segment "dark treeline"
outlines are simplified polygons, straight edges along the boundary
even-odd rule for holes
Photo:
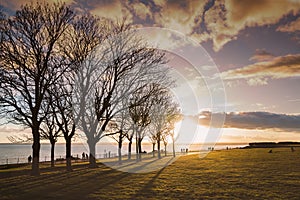
[[[94,16],[88,13],[77,13],[64,4],[31,3],[25,5],[12,16],[7,17],[0,11],[0,105],[0,113],[7,123],[17,124],[31,129],[31,136],[27,136],[26,141],[32,141],[32,175],[39,175],[39,165],[40,139],[48,139],[51,144],[51,162],[54,167],[54,150],[58,137],[63,137],[66,145],[66,166],[68,171],[72,171],[71,160],[71,149],[72,141],[76,136],[76,132],[80,131],[84,133],[90,152],[89,159],[90,167],[96,167],[96,144],[104,137],[110,137],[117,141],[119,149],[118,155],[121,162],[121,149],[124,141],[128,139],[128,159],[131,159],[132,142],[136,142],[136,159],[141,160],[142,142],[145,137],[150,137],[153,145],[153,152],[156,143],[158,151],[158,158],[160,158],[160,144],[164,143],[165,149],[170,137],[173,143],[173,155],[175,156],[174,141],[174,124],[180,119],[180,110],[169,89],[175,83],[169,76],[166,55],[163,51],[150,47],[146,42],[125,19],[112,21]]]

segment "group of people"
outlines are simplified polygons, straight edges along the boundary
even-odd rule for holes
[[[84,151],[82,154],[82,159],[85,160],[86,159],[87,161],[89,157],[88,154],[87,155]]]
[[[188,148],[183,148],[182,150],[181,148],[181,153],[187,153],[188,152]]]

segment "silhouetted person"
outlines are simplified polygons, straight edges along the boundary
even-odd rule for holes
[[[291,151],[294,152],[295,151],[294,147],[291,147]]]
[[[31,163],[32,160],[32,156],[30,154],[28,157],[28,163]]]
[[[89,157],[87,153],[85,156],[88,161],[88,159]]]
[[[267,153],[272,153],[272,150],[271,150]]]
[[[82,156],[83,161],[85,158],[85,153],[83,151]]]

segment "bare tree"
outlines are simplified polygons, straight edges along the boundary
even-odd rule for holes
[[[149,137],[152,144],[152,152],[154,158],[155,156],[155,147],[157,139],[155,134],[150,134]]]
[[[137,160],[141,160],[142,147],[142,141],[146,134],[146,130],[147,126],[151,123],[150,113],[151,113],[152,106],[153,106],[155,102],[154,100],[159,93],[161,92],[158,84],[151,83],[146,85],[138,90],[132,94],[131,95],[129,106],[129,114],[133,123],[133,127],[136,137],[136,158]]]
[[[165,128],[165,135],[166,135],[170,136],[172,141],[172,145],[173,157],[177,156],[176,155],[175,148],[175,143],[176,139],[175,134],[175,124],[181,120],[182,119],[182,115],[178,104],[175,102],[173,102],[170,106],[169,110],[167,114],[167,118]]]
[[[66,79],[62,78],[61,79],[57,81],[57,85],[52,88],[55,88],[55,93],[52,89],[51,94],[53,95],[54,99],[53,104],[52,102],[52,107],[54,111],[54,117],[56,125],[58,126],[65,140],[66,150],[66,165],[67,171],[72,171],[71,162],[72,157],[71,152],[71,146],[72,138],[74,137],[75,133],[75,124],[73,112],[72,107],[71,91],[68,88],[69,84],[68,86]]]
[[[161,141],[163,141],[165,146],[165,156],[166,154],[166,148],[168,140],[168,137],[170,133],[171,129],[174,129],[173,120],[172,116],[176,113],[177,113],[178,105],[175,103],[172,95],[168,89],[164,87],[161,87],[161,92],[159,95],[155,96],[155,100],[154,101],[155,103],[151,110],[151,124],[153,132],[150,134],[154,134],[155,135],[151,137],[155,137],[157,141],[158,158],[161,158],[161,152],[160,145]]]
[[[75,17],[68,29],[64,32],[63,36],[64,40],[60,43],[60,47],[66,56],[67,61],[66,64],[70,66],[70,69],[64,73],[65,74],[58,79],[57,78],[56,85],[51,88],[50,92],[54,99],[52,107],[55,111],[55,117],[56,123],[59,127],[63,134],[66,144],[66,165],[67,171],[72,171],[71,160],[72,159],[71,148],[72,139],[74,138],[76,129],[76,125],[79,119],[75,117],[73,110],[73,98],[75,75],[80,67],[82,63],[93,50],[100,44],[104,37],[101,28],[100,20],[94,16],[87,14],[79,16]]]
[[[108,127],[109,133],[111,133],[111,135],[110,137],[114,139],[118,144],[118,160],[121,164],[122,158],[122,148],[124,140],[127,138],[128,133],[130,130],[132,125],[130,124],[128,124],[128,114],[124,111],[119,113],[113,120],[111,120]]]
[[[132,149],[133,138],[135,134],[134,130],[132,129],[130,129],[127,134],[126,137],[128,141],[128,158],[130,161],[131,157]]]
[[[77,102],[79,113],[79,126],[86,136],[90,151],[90,167],[96,167],[95,150],[96,145],[103,137],[107,136],[105,131],[107,126],[116,114],[127,108],[121,107],[121,99],[125,96],[129,95],[144,85],[151,77],[147,76],[159,68],[160,65],[165,63],[164,54],[153,49],[148,49],[142,39],[136,36],[130,25],[123,21],[121,23],[117,22],[110,23],[109,36],[97,51],[91,53],[79,72],[77,78],[77,98]]]
[[[32,3],[22,6],[21,10],[16,11],[15,16],[5,20],[5,26],[1,28],[2,36],[5,40],[1,42],[0,51],[1,73],[0,88],[0,99],[1,115],[5,117],[9,122],[22,125],[31,128],[33,139],[32,151],[33,149],[32,175],[39,175],[40,130],[40,126],[48,113],[44,113],[41,108],[47,89],[54,84],[58,77],[64,73],[65,68],[60,66],[66,66],[64,57],[58,45],[64,32],[69,26],[74,17],[73,12],[63,4]]]
[[[41,139],[45,139],[50,141],[51,147],[51,155],[50,153],[51,161],[51,167],[54,167],[55,165],[55,145],[58,140],[58,138],[62,136],[59,128],[55,123],[54,115],[52,114],[53,115],[48,115],[42,123],[40,128],[41,130]]]

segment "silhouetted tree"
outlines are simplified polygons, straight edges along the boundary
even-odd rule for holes
[[[54,167],[55,165],[55,145],[58,140],[58,138],[62,136],[59,128],[55,123],[54,114],[49,114],[44,120],[41,125],[40,130],[41,128],[41,139],[46,139],[50,141],[51,147],[51,155],[50,153],[51,161],[51,167]]]
[[[129,106],[129,117],[130,115],[132,122],[133,120],[133,127],[136,137],[136,159],[139,160],[141,159],[142,147],[142,141],[146,134],[146,130],[147,126],[151,123],[151,119],[150,117],[152,106],[154,105],[155,101],[153,101],[160,92],[160,86],[157,84],[152,83],[146,85],[138,90],[132,94],[131,95]]]
[[[5,27],[1,26],[1,34],[4,39],[0,47],[0,72],[1,76],[0,85],[0,100],[1,114],[8,118],[8,122],[30,127],[32,131],[33,140],[32,151],[33,149],[32,175],[39,175],[40,130],[40,126],[42,122],[46,117],[48,113],[44,113],[41,108],[47,89],[63,74],[66,69],[61,66],[66,66],[64,56],[60,50],[59,45],[63,34],[70,24],[74,17],[73,12],[63,4],[32,3],[22,6],[20,10],[16,11],[15,16],[5,20]]]
[[[122,151],[123,141],[126,139],[128,131],[130,125],[126,123],[127,115],[123,112],[121,112],[119,116],[114,118],[114,120],[111,120],[108,127],[109,133],[111,133],[111,137],[118,143],[118,161],[121,162],[122,160]]]
[[[128,141],[128,158],[130,161],[131,157],[132,149],[133,138],[135,134],[134,130],[132,129],[130,130],[129,130],[126,136],[126,137]]]
[[[95,153],[96,145],[103,137],[107,136],[105,131],[108,124],[114,118],[116,114],[127,108],[121,106],[121,100],[124,96],[128,96],[139,88],[145,85],[147,81],[151,80],[150,73],[153,77],[154,73],[161,65],[165,63],[164,54],[154,49],[147,48],[146,43],[131,30],[131,26],[124,21],[119,22],[111,22],[109,25],[109,35],[96,51],[89,55],[87,60],[77,74],[77,104],[79,112],[79,124],[80,128],[85,134],[90,151],[90,167],[96,167]]]
[[[151,137],[155,137],[157,141],[158,158],[161,158],[160,142],[163,141],[165,146],[165,150],[166,152],[167,140],[169,133],[170,135],[170,130],[171,128],[175,129],[171,125],[169,120],[171,120],[171,116],[175,113],[178,106],[174,101],[173,97],[169,90],[165,87],[161,87],[161,92],[159,95],[155,96],[154,103],[155,106],[152,107],[150,117],[151,115],[151,122],[152,130],[151,134],[155,135]]]
[[[170,136],[172,141],[172,145],[173,157],[177,156],[176,155],[175,150],[175,140],[176,142],[175,133],[175,124],[181,120],[182,119],[182,115],[178,104],[175,102],[173,102],[168,110],[166,121],[165,130],[165,135],[166,135]]]
[[[99,19],[94,16],[89,14],[84,15],[78,16],[77,15],[63,35],[64,40],[60,43],[60,47],[66,56],[67,63],[71,68],[62,75],[58,80],[57,78],[56,84],[50,92],[54,98],[53,107],[56,111],[55,110],[55,115],[56,123],[59,127],[63,134],[66,144],[66,165],[67,171],[72,171],[71,160],[72,159],[71,148],[72,139],[74,138],[76,129],[76,125],[79,120],[74,114],[73,99],[74,83],[76,74],[84,61],[87,57],[100,43],[104,36],[101,29],[101,25]]]
[[[156,140],[156,135],[154,134],[150,134],[149,137],[152,144],[152,154],[154,158],[155,156],[155,147],[157,139]]]

